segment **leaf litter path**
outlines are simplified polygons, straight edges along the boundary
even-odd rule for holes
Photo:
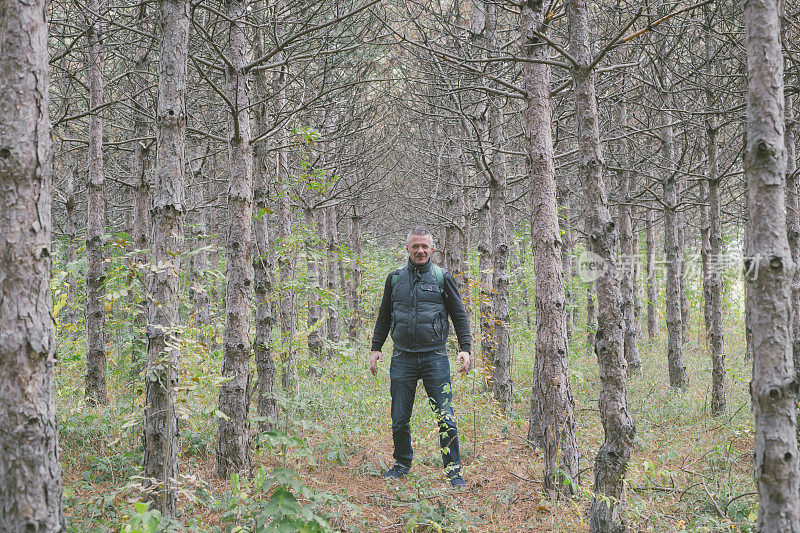
[[[450,489],[438,465],[415,464],[411,476],[403,480],[387,482],[378,476],[364,476],[356,466],[328,468],[323,474],[318,476],[320,490],[332,490],[343,486],[361,507],[367,521],[379,531],[404,531],[409,515],[420,507],[418,502],[426,502],[435,508],[441,503],[449,510],[445,515],[453,518],[453,522],[463,524],[471,531],[564,531],[571,521],[569,530],[580,531],[589,530],[581,525],[581,509],[543,499],[540,481],[534,481],[528,468],[531,452],[527,447],[502,441],[481,442],[478,459],[465,458],[464,465],[467,488],[460,491]],[[361,461],[365,464],[374,462],[374,456],[385,458],[383,462],[391,462],[391,445],[382,444],[379,449],[363,455]],[[380,438],[383,443],[391,443],[391,435],[387,433]],[[558,518],[553,513],[562,513]]]
[[[368,531],[403,532],[409,520],[416,520],[420,531],[439,531],[436,525],[427,530],[422,526],[435,515],[445,531],[481,531],[589,531],[585,517],[586,509],[571,501],[551,501],[541,494],[541,456],[524,444],[520,436],[500,437],[478,441],[476,458],[472,446],[461,453],[467,487],[459,491],[449,488],[440,465],[429,459],[439,453],[432,433],[429,443],[415,443],[415,461],[411,474],[404,479],[388,482],[379,477],[385,465],[392,465],[392,434],[387,427],[358,446],[344,465],[320,461],[314,467],[297,463],[292,465],[306,484],[316,491],[346,495],[349,503],[357,506],[361,511],[354,514],[340,508],[342,519],[331,524],[344,530],[352,524]],[[280,459],[264,454],[259,462],[269,467],[280,466]],[[431,449],[430,457],[423,456]]]

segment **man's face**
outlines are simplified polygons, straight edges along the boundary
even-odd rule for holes
[[[412,264],[416,266],[421,266],[428,262],[431,253],[434,247],[431,236],[429,235],[424,236],[416,235],[411,235],[406,247]]]

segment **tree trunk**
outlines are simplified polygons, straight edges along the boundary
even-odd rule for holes
[[[704,240],[704,251],[703,255],[704,265],[704,300],[705,322],[712,364],[712,377],[711,414],[717,416],[724,413],[726,404],[725,391],[725,358],[723,340],[723,325],[722,302],[723,291],[722,252],[722,243],[720,200],[720,179],[717,172],[716,153],[716,127],[711,119],[707,124],[707,165],[708,179],[703,188],[707,195],[709,205],[706,224],[704,229],[707,236]]]
[[[785,118],[786,128],[785,132],[787,155],[786,177],[787,237],[794,264],[800,266],[800,203],[798,199],[798,190],[796,160],[795,127],[791,96],[786,96]],[[800,384],[800,268],[796,268],[792,278],[791,291],[791,324],[793,343],[793,360],[796,376],[796,381]]]
[[[75,325],[77,317],[75,291],[77,282],[72,272],[74,267],[75,255],[75,244],[77,241],[77,232],[75,224],[75,205],[74,184],[77,173],[77,167],[67,176],[67,181],[65,195],[65,208],[66,212],[65,229],[67,242],[66,251],[67,255],[66,260],[68,267],[65,282],[67,286],[67,299],[64,314],[64,325],[69,327],[70,331],[70,336],[73,342],[73,347],[76,339]]]
[[[276,321],[271,300],[273,291],[272,275],[273,265],[271,259],[270,244],[268,236],[269,226],[269,217],[265,214],[262,219],[255,219],[254,224],[255,241],[257,249],[254,255],[254,285],[256,309],[255,314],[255,333],[253,347],[257,373],[257,413],[260,418],[259,425],[259,432],[267,431],[273,427],[278,414],[275,390],[277,370],[271,347],[272,331]],[[266,191],[257,189],[254,200],[256,209],[260,212],[268,202]]]
[[[479,307],[481,351],[481,360],[485,370],[484,390],[493,389],[490,374],[494,373],[495,360],[497,345],[492,293],[493,285],[493,266],[492,225],[490,219],[489,193],[487,189],[485,197],[479,199],[480,204],[477,208],[478,227],[477,246],[479,257],[479,272],[480,280]],[[489,188],[490,177],[484,156],[484,144],[488,143],[488,126],[487,121],[489,96],[485,90],[477,94],[472,116],[472,123],[464,124],[464,129],[468,131],[474,127],[479,146],[473,154],[474,165],[477,174],[476,185]],[[470,40],[479,51],[479,57],[483,58],[488,47],[488,43],[486,35],[488,26],[487,19],[488,6],[484,0],[472,0],[470,14]]]
[[[679,251],[680,271],[679,279],[680,283],[681,319],[683,338],[687,339],[690,317],[690,309],[688,301],[687,278],[687,266],[685,254],[686,242],[686,229],[685,214],[676,210],[676,221],[678,229],[677,234],[677,239]],[[679,203],[684,189],[682,178],[677,185]]]
[[[147,76],[150,66],[148,55],[150,46],[149,39],[143,37],[139,39],[134,61],[132,79],[136,81],[132,86],[134,115],[133,134],[137,140],[133,145],[133,173],[134,199],[132,229],[131,236],[134,250],[139,250],[133,257],[133,268],[138,270],[140,279],[146,277],[150,236],[151,227],[150,212],[150,142],[143,139],[149,136],[148,118],[149,114],[146,88],[150,81]],[[132,318],[131,361],[133,373],[138,376],[145,363],[147,350],[146,315],[147,299],[142,286],[142,296],[133,300],[134,313]],[[142,32],[153,32],[147,21],[147,2],[141,2],[138,8],[137,27]]]
[[[311,206],[305,209],[306,226],[309,237],[306,241],[306,252],[309,289],[307,326],[309,330],[307,342],[310,358],[314,361],[321,361],[323,357],[323,342],[320,330],[322,323],[322,309],[319,304],[319,300],[322,293],[321,271],[320,266],[321,257],[319,253],[319,243],[322,237],[316,233],[317,225],[317,218],[322,216],[322,213],[316,211]]]
[[[488,368],[493,375],[494,369],[496,348],[495,337],[495,320],[491,296],[492,284],[491,232],[490,231],[488,198],[478,209],[478,243],[480,282],[480,302],[479,306],[481,337],[481,358],[484,368]],[[488,374],[485,379],[490,379]]]
[[[571,53],[581,66],[573,68],[576,120],[578,128],[578,174],[583,185],[591,249],[603,266],[600,276],[595,280],[598,300],[598,328],[595,337],[595,351],[597,355],[601,387],[599,399],[600,415],[606,437],[595,460],[595,492],[590,509],[590,529],[594,532],[622,532],[625,528],[621,513],[626,469],[632,453],[635,425],[628,411],[622,308],[622,300],[615,261],[619,251],[616,231],[609,212],[603,175],[604,163],[599,132],[594,76],[589,45],[590,32],[586,0],[569,0],[567,9]]]
[[[448,219],[445,248],[448,258],[447,268],[454,277],[462,299],[468,295],[468,288],[465,284],[465,279],[469,279],[467,258],[464,252],[464,220],[463,169],[463,148],[460,142],[451,140],[448,156],[448,179],[453,184],[449,188],[448,200],[446,208],[446,215]],[[457,139],[461,131],[456,125],[448,132],[452,139]]]
[[[206,237],[208,230],[206,219],[206,209],[203,205],[206,187],[203,182],[202,169],[202,161],[197,153],[193,161],[189,162],[188,166],[191,170],[191,175],[193,195],[190,216],[192,222],[190,226],[192,254],[190,260],[190,298],[192,302],[194,321],[199,330],[198,342],[202,344],[207,350],[212,350],[214,346],[214,340],[210,331],[211,321],[211,302],[207,287],[207,280],[205,274],[209,267],[208,254],[206,250]]]
[[[635,215],[632,219],[632,248],[634,256],[633,275],[633,288],[634,310],[634,322],[633,327],[635,328],[637,343],[642,339],[641,322],[642,311],[641,284],[641,265],[639,259],[639,244],[640,240],[639,229],[636,225]]]
[[[103,140],[103,124],[99,109],[103,101],[103,63],[101,38],[102,28],[100,18],[105,8],[100,0],[92,0],[90,4],[90,24],[87,30],[87,40],[89,44],[89,105],[90,113],[89,136],[89,160],[88,199],[86,233],[87,276],[86,283],[86,320],[87,334],[86,373],[86,400],[91,404],[108,404],[106,381],[105,319],[105,270],[102,246],[105,217],[104,177],[102,144]]]
[[[442,245],[443,257],[444,261],[441,266],[455,276],[454,272],[454,268],[456,264],[456,257],[458,246],[458,229],[454,220],[448,219],[444,224],[443,228],[444,232],[444,237]],[[444,203],[443,211],[449,219],[454,210],[454,199],[451,193],[447,193],[447,199]]]
[[[654,210],[648,206],[646,209],[646,222],[645,237],[646,253],[647,317],[648,337],[651,342],[655,340],[659,335],[659,324],[657,314],[657,297],[658,297],[656,280],[655,245],[655,221]]]
[[[753,310],[752,289],[750,283],[745,283],[745,338],[746,342],[745,353],[745,360],[752,360],[754,355],[753,334]],[[746,258],[747,251],[750,247],[750,234],[746,231],[743,254]],[[745,281],[752,275],[745,269]],[[748,212],[746,223],[749,228],[750,216]]]
[[[251,342],[250,337],[253,274],[252,270],[251,247],[253,200],[252,165],[253,159],[248,107],[249,103],[248,85],[243,67],[246,63],[247,38],[245,33],[247,9],[246,0],[226,0],[226,9],[229,22],[229,35],[225,52],[233,68],[226,69],[227,97],[231,105],[228,120],[230,179],[228,194],[228,223],[226,245],[226,275],[227,281],[222,376],[227,380],[220,385],[219,408],[225,417],[220,417],[216,453],[218,475],[226,479],[234,472],[247,473],[251,470],[251,455],[248,417],[249,403]]]
[[[496,165],[492,172],[496,178],[491,181],[489,209],[492,226],[492,243],[494,247],[492,258],[492,306],[494,317],[494,350],[493,381],[494,397],[506,412],[512,409],[513,391],[511,360],[509,286],[508,269],[509,239],[505,215],[505,171],[501,165]],[[491,142],[494,149],[500,149],[499,138]],[[496,116],[499,122],[499,108]],[[499,123],[493,126],[499,128]]]
[[[682,296],[682,253],[679,235],[679,216],[677,209],[679,198],[677,174],[674,170],[674,143],[672,125],[672,115],[668,110],[664,116],[664,126],[662,130],[662,149],[665,168],[662,180],[664,195],[664,238],[666,269],[666,319],[668,339],[667,351],[670,385],[677,388],[684,389],[689,385],[689,380],[683,360],[683,338],[684,334]]]
[[[259,432],[267,431],[274,427],[278,414],[275,390],[277,370],[271,347],[272,333],[275,322],[272,303],[273,291],[273,272],[274,268],[270,234],[271,222],[269,214],[271,210],[269,194],[269,161],[268,146],[266,141],[254,144],[254,205],[256,213],[253,224],[255,250],[253,256],[255,315],[254,319],[255,331],[253,345],[257,374],[257,411]],[[258,71],[254,76],[254,91],[256,100],[260,101],[270,93],[268,74],[264,71]],[[256,132],[265,131],[268,127],[268,106],[266,102],[260,102],[253,110]],[[263,19],[259,19],[254,41],[254,57],[261,57],[266,48]],[[258,9],[262,8],[264,4],[258,3]]]
[[[596,289],[595,282],[590,280],[586,280],[586,343],[589,354],[594,353],[595,349],[595,335],[597,331],[597,311],[595,298],[596,294]],[[584,213],[584,229],[587,237],[591,235],[590,219]],[[591,253],[591,239],[586,238],[585,247],[586,252]]]
[[[327,207],[320,214],[324,217],[325,225],[326,261],[327,268],[326,283],[327,296],[329,301],[328,309],[327,328],[327,339],[331,345],[339,344],[340,338],[340,325],[338,309],[339,287],[336,269],[337,265],[338,246],[337,245],[337,231],[336,212],[335,207]]]
[[[340,219],[338,207],[334,206],[333,209],[335,225],[334,226],[334,236],[335,256],[338,273],[337,296],[337,301],[340,302],[339,309],[339,318],[340,326],[338,331],[339,339],[341,339],[342,328],[346,329],[349,324],[349,320],[347,316],[347,311],[352,308],[349,298],[348,281],[345,271],[344,262],[344,256],[341,245],[340,234],[338,227]],[[340,313],[345,310],[344,318]]]
[[[285,146],[287,142],[284,128],[277,128],[274,140],[276,148],[276,188],[279,244],[280,250],[277,263],[280,283],[280,319],[282,338],[281,364],[282,368],[282,386],[284,390],[296,392],[299,385],[297,372],[296,355],[293,347],[296,325],[292,293],[290,285],[294,275],[288,242],[291,235],[291,214],[288,187],[289,173]],[[273,110],[282,111],[286,104],[285,86],[287,66],[283,65],[276,68],[273,78]],[[285,0],[276,0],[272,6],[272,18],[275,26],[271,30],[277,43],[283,42],[284,22],[287,15]],[[285,59],[284,51],[278,51],[275,56],[274,61],[279,64]]]
[[[623,307],[624,333],[624,353],[630,375],[641,373],[641,360],[638,347],[638,341],[635,311],[635,267],[636,261],[635,250],[633,246],[633,235],[632,218],[630,202],[630,193],[631,173],[627,169],[627,144],[624,139],[617,144],[616,151],[622,158],[616,166],[621,169],[618,173],[619,193],[619,199],[618,218],[621,254],[621,290]],[[622,128],[627,127],[627,109],[624,99],[616,103],[618,124]]]
[[[792,332],[787,323],[791,304],[791,284],[795,269],[787,239],[784,189],[787,154],[784,137],[784,107],[783,62],[780,33],[779,0],[755,0],[744,3],[744,13],[748,76],[747,119],[744,166],[747,182],[750,237],[744,266],[754,274],[747,277],[752,305],[754,364],[750,388],[755,420],[755,438],[754,463],[759,495],[758,530],[764,532],[800,532],[800,478],[796,432],[796,401],[797,385],[792,358]]]
[[[525,244],[515,240],[512,245],[513,247],[513,256],[516,260],[516,264],[513,268],[514,274],[514,283],[518,288],[520,295],[519,307],[524,309],[526,324],[528,330],[533,331],[533,320],[530,305],[530,301],[527,280],[528,275],[525,271],[526,259],[526,249]]]
[[[568,340],[566,294],[563,275],[562,244],[558,221],[559,212],[557,198],[552,135],[550,89],[550,68],[545,63],[523,63],[523,83],[529,97],[524,114],[526,126],[531,202],[531,231],[535,273],[536,337],[536,350],[528,440],[544,449],[544,486],[546,491],[563,490],[568,494],[574,491],[571,482],[578,482],[578,452],[575,434],[574,407],[568,375]],[[544,14],[542,0],[528,0],[521,8],[521,29],[523,41],[523,55],[531,59],[546,59],[549,51],[545,44],[534,32],[547,31],[543,28]]]
[[[586,286],[586,339],[587,347],[590,352],[594,352],[595,336],[597,329],[597,313],[595,299],[595,282],[588,282]]]
[[[563,179],[561,182],[557,183],[557,192],[559,223],[561,234],[561,241],[562,245],[561,250],[562,272],[565,288],[565,306],[567,310],[567,338],[571,340],[574,325],[573,318],[574,300],[572,286],[572,263],[573,237],[570,226],[571,222],[570,216],[569,189]]]
[[[51,248],[51,228],[52,159],[48,110],[48,39],[45,2],[1,1],[0,8],[0,149],[0,247],[0,463],[0,531],[59,532],[63,530],[61,467],[59,460],[58,433],[53,388],[56,346],[50,287],[52,259]]]
[[[458,207],[459,213],[461,237],[457,254],[460,258],[463,268],[460,277],[456,279],[458,284],[461,298],[464,304],[467,315],[471,316],[472,305],[471,290],[471,279],[469,258],[471,229],[471,225],[470,214],[472,210],[472,206],[470,194],[470,190],[467,186],[469,180],[465,157],[462,150],[459,155],[459,159],[461,171],[460,176],[461,189],[459,193]]]
[[[164,516],[175,517],[177,503],[178,447],[178,422],[174,397],[178,381],[180,303],[181,289],[180,283],[181,255],[183,248],[184,185],[186,133],[186,119],[185,98],[187,78],[188,44],[190,26],[188,0],[161,0],[159,22],[161,38],[160,49],[158,103],[156,118],[157,147],[155,176],[151,214],[153,226],[153,262],[156,268],[149,277],[148,290],[154,303],[147,308],[147,360],[145,413],[143,442],[145,489],[150,489],[149,497]]]
[[[493,381],[494,397],[506,412],[511,410],[513,401],[512,367],[510,329],[509,281],[508,274],[509,238],[505,215],[506,204],[507,174],[505,153],[503,152],[504,134],[501,109],[501,98],[492,94],[488,96],[488,135],[489,145],[492,152],[491,167],[486,169],[489,180],[489,215],[491,224],[493,283],[492,303],[494,314],[494,330],[495,348],[493,371]],[[486,1],[486,34],[490,49],[498,48],[498,26],[497,6]]]
[[[722,310],[723,284],[722,258],[723,246],[721,226],[720,185],[717,166],[717,142],[716,137],[718,129],[716,116],[708,116],[706,123],[707,181],[703,181],[703,192],[709,203],[708,209],[704,208],[701,214],[706,214],[702,225],[703,229],[704,315],[707,336],[712,365],[711,414],[715,416],[723,414],[726,406],[725,367],[725,359],[723,339],[723,314]],[[705,35],[705,50],[708,63],[709,74],[713,74],[713,37],[709,26]],[[707,109],[713,109],[714,94],[710,87],[705,92]]]
[[[350,266],[350,284],[352,311],[352,316],[349,325],[349,338],[351,343],[355,344],[358,339],[361,327],[361,315],[362,285],[363,274],[361,232],[361,217],[357,211],[357,206],[354,206],[353,214],[350,218],[350,243],[352,254]]]

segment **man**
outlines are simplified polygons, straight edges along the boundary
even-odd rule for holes
[[[388,480],[404,477],[411,470],[413,453],[410,434],[410,421],[418,379],[422,381],[438,423],[443,462],[450,484],[456,488],[467,485],[462,477],[456,424],[451,403],[450,369],[446,348],[446,341],[449,329],[448,314],[452,320],[460,346],[457,358],[459,372],[468,371],[470,363],[471,336],[468,317],[463,306],[454,277],[431,262],[430,257],[434,247],[431,233],[425,227],[414,227],[408,235],[405,245],[410,259],[405,266],[390,273],[386,279],[383,296],[373,335],[370,369],[374,376],[377,372],[377,363],[382,360],[381,349],[390,331],[394,346],[390,366],[391,412],[395,465],[382,476]]]

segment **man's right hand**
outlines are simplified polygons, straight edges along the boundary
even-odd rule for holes
[[[374,376],[377,374],[377,362],[382,360],[382,351],[372,351],[370,358],[370,370]]]

